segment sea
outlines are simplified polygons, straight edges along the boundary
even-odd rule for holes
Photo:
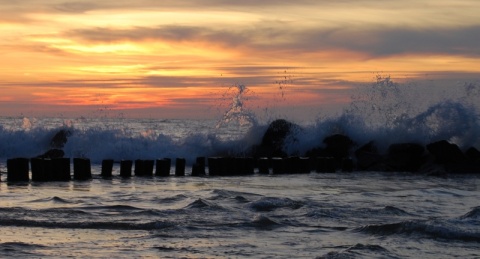
[[[247,176],[209,176],[191,177],[192,165],[197,156],[246,156],[251,146],[259,143],[271,119],[258,120],[253,112],[241,109],[244,86],[240,86],[234,99],[236,104],[217,119],[136,119],[112,116],[68,118],[64,117],[0,117],[0,257],[47,258],[350,258],[480,258],[480,174],[463,174],[429,175],[419,173],[354,171],[350,172],[267,175],[257,173]],[[480,84],[476,82],[443,89],[438,97],[418,103],[419,93],[411,92],[418,86],[396,83],[388,78],[380,78],[364,91],[356,94],[349,105],[339,114],[320,114],[310,121],[294,121],[303,128],[285,141],[284,151],[291,155],[301,155],[310,148],[321,146],[324,137],[338,132],[348,135],[359,145],[375,139],[384,150],[392,143],[415,142],[423,144],[445,139],[464,149],[470,147],[480,148]],[[34,157],[47,151],[52,138],[60,129],[72,132],[63,148],[66,158],[82,157],[91,159],[93,179],[84,181],[48,182],[8,182],[6,175],[6,159],[18,157]],[[178,177],[172,175],[168,177],[119,177],[119,164],[114,164],[113,177],[106,179],[100,177],[102,159],[152,159],[165,158],[186,158],[186,176]]]

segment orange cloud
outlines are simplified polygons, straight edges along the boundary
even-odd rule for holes
[[[96,3],[71,2],[59,3],[48,0],[39,0],[28,4],[18,1],[6,2],[0,9],[0,50],[2,57],[0,72],[2,92],[0,109],[4,111],[11,108],[12,103],[34,105],[37,110],[86,109],[103,105],[118,110],[162,109],[185,114],[187,110],[204,110],[224,97],[225,89],[236,84],[246,84],[253,92],[249,100],[250,107],[263,107],[268,103],[283,106],[309,106],[330,105],[347,102],[351,89],[373,81],[376,72],[386,73],[396,79],[404,78],[421,79],[426,74],[440,78],[454,78],[459,77],[478,78],[480,57],[478,47],[480,27],[476,12],[480,6],[477,1],[430,1],[419,3],[413,1],[384,3],[369,1],[344,1],[340,2],[324,1],[224,1],[214,4],[195,1],[142,1],[127,3],[109,0]],[[428,8],[417,8],[428,4]]]

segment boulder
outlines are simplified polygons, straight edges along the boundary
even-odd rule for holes
[[[335,134],[324,139],[323,142],[326,146],[325,151],[328,155],[337,159],[342,159],[350,156],[350,151],[355,144],[349,137],[341,134]]]
[[[480,160],[478,160],[478,152],[475,148],[471,148],[464,154],[457,145],[449,143],[448,141],[443,140],[427,145],[428,150],[435,158],[435,162],[444,166],[445,170],[449,173],[471,173],[480,174]]]
[[[321,157],[327,157],[329,156],[325,148],[318,147],[316,148],[315,148],[308,150],[305,154],[306,157],[312,157],[310,158]]]
[[[466,150],[465,154],[467,158],[470,162],[480,162],[480,151],[474,147],[470,147],[470,148]]]
[[[463,163],[467,160],[465,155],[456,144],[452,144],[445,140],[442,140],[437,142],[431,143],[426,146],[428,151],[435,157],[435,162],[441,164],[454,164]]]
[[[273,157],[271,156],[284,157],[288,155],[284,151],[285,141],[291,134],[300,129],[300,126],[290,122],[283,119],[279,119],[272,122],[267,129],[263,136],[262,141],[260,145],[254,148],[254,155],[257,157]]]
[[[397,143],[389,146],[387,156],[385,162],[392,171],[401,171],[414,172],[419,170],[419,169],[425,161],[425,149],[422,145],[415,143]]]
[[[360,170],[370,170],[376,165],[382,162],[384,158],[381,154],[380,155],[374,141],[371,141],[366,144],[362,146],[359,148],[354,152],[357,163],[357,169]]]

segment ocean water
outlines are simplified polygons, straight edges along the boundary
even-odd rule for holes
[[[0,117],[0,169],[2,173],[0,185],[0,257],[40,257],[201,258],[438,258],[480,258],[480,174],[433,176],[401,172],[351,172],[267,175],[220,177],[189,177],[194,159],[198,156],[241,156],[247,154],[250,147],[260,142],[269,122],[259,120],[252,111],[244,110],[241,97],[246,89],[241,85],[230,109],[218,120],[190,120],[128,119],[120,117],[72,118],[48,118]],[[480,83],[469,83],[441,90],[441,94],[419,103],[411,86],[394,83],[388,78],[380,78],[367,91],[353,95],[351,104],[340,114],[319,116],[310,122],[297,122],[303,129],[287,140],[283,150],[292,155],[300,155],[308,149],[321,145],[323,138],[334,133],[347,134],[359,145],[375,139],[384,150],[391,143],[414,142],[424,144],[443,139],[459,145],[463,149],[473,146],[480,150]],[[63,149],[67,157],[86,157],[91,159],[93,179],[86,181],[9,183],[6,178],[6,159],[16,157],[34,157],[50,149],[51,138],[62,128],[72,133]],[[119,165],[115,164],[112,179],[103,179],[99,176],[101,159],[155,159],[165,157],[187,159],[186,177],[119,177]]]
[[[16,257],[119,257],[123,258],[144,257],[171,258],[239,258],[243,257],[266,258],[376,258],[479,258],[480,235],[479,176],[453,176],[441,178],[403,174],[361,172],[353,173],[265,176],[233,177],[189,177],[112,179],[106,180],[96,177],[90,181],[9,184],[4,182],[0,184],[1,205],[0,210],[0,255]]]

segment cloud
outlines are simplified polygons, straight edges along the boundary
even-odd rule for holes
[[[480,57],[480,50],[477,45],[480,40],[480,26],[475,26],[455,28],[437,28],[427,29],[405,28],[378,28],[358,30],[348,28],[331,31],[322,31],[314,30],[309,32],[305,32],[302,40],[303,44],[295,45],[301,49],[314,51],[319,49],[334,48],[340,48],[358,52],[366,53],[372,57],[376,57],[389,56],[403,54],[438,54],[471,56]]]
[[[108,43],[122,41],[129,41],[133,42],[138,41],[153,40],[157,40],[169,42],[196,41],[201,41],[222,43],[231,46],[238,44],[244,43],[246,39],[242,35],[242,33],[238,33],[210,28],[202,27],[186,26],[168,25],[154,28],[138,27],[131,29],[92,28],[73,30],[65,33],[65,37],[72,37],[81,39],[89,42]]]
[[[130,29],[118,29],[100,28],[73,30],[67,33],[66,37],[75,37],[90,42],[147,41],[158,41],[175,43],[190,42],[203,42],[232,48],[239,47],[248,48],[254,51],[296,53],[312,53],[325,51],[340,50],[362,53],[370,58],[406,54],[434,54],[447,55],[480,56],[480,49],[477,44],[480,40],[480,25],[476,26],[453,28],[434,28],[430,29],[404,28],[397,27],[393,28],[318,28],[308,29],[291,27],[282,24],[265,22],[254,29],[243,28],[228,30],[203,27],[169,25],[152,28],[138,27]]]
[[[77,1],[79,2],[66,2],[56,5],[53,6],[53,8],[63,12],[72,13],[83,13],[87,11],[92,10],[99,8],[99,6],[98,5],[91,2],[87,2],[83,1],[84,2]]]

